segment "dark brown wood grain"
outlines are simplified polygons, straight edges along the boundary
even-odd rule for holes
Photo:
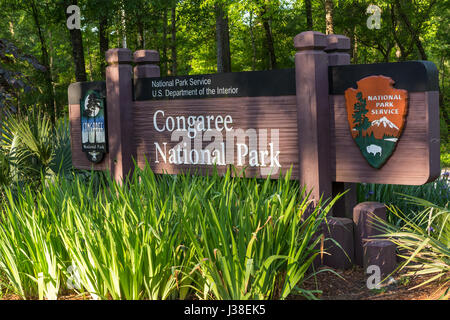
[[[132,174],[134,167],[133,158],[135,158],[135,149],[133,137],[132,91],[132,78],[131,51],[127,49],[120,48],[107,50],[106,57],[109,65],[106,69],[107,116],[109,155],[109,161],[108,165],[112,177],[117,181],[122,181],[128,176]]]
[[[435,179],[439,172],[439,136],[436,136],[436,124],[432,124],[434,116],[428,114],[429,104],[436,103],[436,91],[426,93],[410,93],[410,108],[404,131],[396,149],[391,157],[381,169],[375,169],[369,166],[349,133],[349,127],[346,114],[344,96],[330,96],[330,102],[334,115],[330,124],[333,134],[331,141],[331,172],[335,181],[398,184],[419,185]],[[233,118],[233,127],[245,129],[252,128],[280,129],[280,157],[283,173],[293,163],[293,178],[298,178],[296,157],[298,152],[295,96],[288,97],[234,98],[196,100],[156,101],[136,102],[134,113],[135,135],[139,165],[144,166],[146,157],[150,160],[154,158],[154,141],[170,142],[170,136],[167,132],[159,133],[152,130],[152,113],[155,108],[167,110],[169,115],[231,114]],[[81,133],[79,113],[79,105],[69,105],[70,117],[72,153],[74,166],[80,169],[106,170],[106,161],[96,165],[91,164],[81,150]],[[186,170],[189,166],[161,164],[151,164],[156,173],[175,173]],[[257,168],[247,168],[246,176],[257,175]],[[219,171],[223,172],[225,168],[218,167]]]
[[[336,181],[415,185],[420,185],[433,180],[439,175],[439,127],[437,121],[437,92],[414,92],[409,94],[409,110],[404,131],[392,156],[381,169],[374,169],[366,161],[350,135],[345,106],[345,99],[342,95],[330,97],[330,106],[332,113],[330,120],[331,140],[331,156],[330,163],[332,179]],[[134,103],[133,123],[138,165],[143,167],[147,158],[155,173],[177,173],[190,168],[193,174],[195,169],[187,165],[154,164],[155,154],[154,142],[170,142],[171,137],[169,132],[160,133],[153,130],[153,120],[152,115],[155,108],[166,110],[167,115],[223,115],[230,114],[233,118],[233,127],[245,129],[252,128],[280,129],[280,159],[282,167],[281,173],[285,173],[293,164],[292,179],[298,179],[298,146],[296,96],[279,97],[229,98],[186,100],[145,101]],[[81,151],[79,105],[69,105],[73,164],[76,168],[83,169],[105,170],[108,160],[93,166]],[[260,176],[258,168],[247,168],[245,173],[247,177]],[[195,166],[199,173],[205,173],[213,168],[210,166]],[[218,167],[218,171],[223,173],[227,167]]]
[[[281,97],[258,97],[203,99],[148,101],[134,102],[134,126],[135,142],[137,149],[137,162],[140,167],[144,166],[147,159],[155,173],[178,173],[191,167],[191,173],[194,169],[190,166],[184,165],[175,165],[161,162],[155,164],[155,149],[154,142],[162,143],[166,142],[173,147],[177,142],[171,143],[171,133],[166,131],[161,133],[156,131],[153,127],[153,115],[156,110],[160,109],[165,111],[165,116],[171,116],[182,115],[186,116],[213,115],[232,115],[234,129],[267,129],[268,135],[268,143],[271,143],[271,130],[279,129],[281,174],[286,173],[293,165],[292,178],[298,178],[297,116],[295,96],[283,96]],[[244,174],[248,177],[260,177],[260,170],[256,167],[247,167]],[[204,172],[213,169],[213,166],[198,165],[194,167]],[[222,173],[226,170],[227,166],[217,166],[218,171]],[[235,165],[238,169],[243,170],[237,164],[235,152]]]
[[[298,118],[299,171],[300,183],[306,186],[315,200],[332,197],[332,182],[329,163],[330,155],[330,138],[328,122],[330,115],[328,96],[329,91],[328,84],[328,56],[324,50],[327,45],[327,36],[319,32],[307,31],[297,35],[294,39],[294,45],[297,50],[295,55],[296,91]]]

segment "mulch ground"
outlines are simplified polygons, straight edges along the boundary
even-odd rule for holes
[[[330,272],[325,272],[319,273],[316,277],[306,280],[302,288],[310,290],[321,290],[322,294],[316,294],[317,297],[323,300],[433,300],[438,299],[443,296],[447,288],[443,288],[442,285],[436,282],[425,285],[418,288],[413,288],[431,277],[417,276],[406,277],[404,271],[393,275],[393,280],[390,285],[382,284],[380,289],[368,289],[366,284],[367,278],[363,268],[356,266],[348,270],[333,270],[343,278],[341,278]]]
[[[308,279],[303,283],[302,288],[308,290],[320,290],[321,292],[314,295],[321,300],[436,300],[443,296],[447,288],[443,288],[441,284],[434,282],[415,289],[412,288],[429,278],[424,276],[406,277],[404,272],[397,273],[393,276],[394,282],[389,285],[382,285],[380,289],[368,289],[366,284],[367,278],[363,268],[354,266],[351,270],[332,270],[341,276],[341,278],[329,271],[318,273],[316,277]],[[69,294],[57,298],[60,300],[89,300],[90,298],[88,294],[81,295]],[[5,295],[1,300],[21,300],[20,296],[14,295]],[[304,300],[305,296],[297,296],[293,295],[288,299],[300,300]]]

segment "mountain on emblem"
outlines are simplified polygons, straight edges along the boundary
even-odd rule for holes
[[[358,146],[362,154],[371,166],[378,169],[385,163],[392,154],[400,137],[404,127],[407,110],[407,106],[408,94],[406,90],[397,89],[393,88],[394,81],[391,78],[383,76],[369,76],[357,82],[357,89],[350,88],[345,91],[345,95],[348,120],[352,137]]]
[[[398,134],[399,128],[392,122],[385,117],[382,117],[381,119],[371,121],[371,126],[370,126],[366,133],[369,135],[373,132],[375,137],[379,139],[383,139],[383,135],[393,136],[397,136]]]
[[[372,126],[376,126],[380,127],[380,125],[383,125],[385,129],[387,127],[397,129],[395,130],[399,130],[399,129],[395,124],[390,121],[385,117],[382,118],[377,120],[372,121]]]

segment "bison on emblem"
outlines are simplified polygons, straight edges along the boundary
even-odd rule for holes
[[[374,155],[374,156],[378,154],[379,153],[381,157],[382,155],[382,148],[379,146],[372,144],[368,146],[367,145],[366,151],[367,149],[367,152]]]

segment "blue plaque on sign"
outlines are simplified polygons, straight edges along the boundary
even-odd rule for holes
[[[81,135],[82,151],[86,153],[88,160],[94,163],[98,163],[102,161],[105,153],[107,152],[107,141],[106,118],[105,98],[97,91],[89,90],[80,102]]]

